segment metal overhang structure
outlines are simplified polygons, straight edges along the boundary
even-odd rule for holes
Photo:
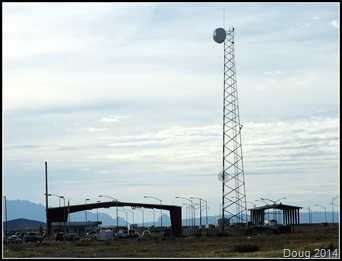
[[[50,231],[51,229],[51,222],[67,222],[68,213],[72,213],[86,210],[90,210],[98,208],[122,207],[126,206],[130,206],[133,208],[138,208],[159,209],[168,210],[170,213],[171,225],[172,233],[175,235],[182,235],[181,218],[181,213],[182,207],[179,206],[169,205],[152,204],[140,203],[125,202],[117,201],[109,201],[111,202],[87,203],[89,204],[74,205],[52,208],[48,208],[47,212],[47,230]]]
[[[291,225],[298,224],[300,223],[299,216],[299,209],[302,209],[302,207],[287,205],[285,205],[280,203],[278,204],[272,204],[254,208],[248,209],[250,212],[251,223],[252,221],[254,226],[255,225],[263,225],[264,223],[264,218],[265,210],[272,209],[277,209],[282,210],[283,214],[283,221],[285,225]]]

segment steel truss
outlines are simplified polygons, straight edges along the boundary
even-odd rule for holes
[[[230,221],[233,217],[235,222],[242,223],[247,223],[247,212],[244,175],[241,136],[242,125],[240,125],[238,99],[235,67],[234,44],[234,28],[229,28],[226,32],[226,38],[224,42],[224,87],[223,128],[223,169],[218,178],[222,181],[222,219],[224,220],[225,214]],[[228,220],[223,222],[228,222]]]

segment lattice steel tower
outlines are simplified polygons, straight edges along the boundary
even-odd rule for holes
[[[242,124],[240,125],[238,98],[236,79],[234,45],[234,29],[233,27],[226,30],[222,28],[217,28],[214,32],[213,38],[218,43],[224,42],[224,72],[223,115],[223,162],[222,171],[217,175],[222,184],[222,222],[224,222],[226,213],[228,221],[233,218],[235,222],[242,223],[247,223],[247,213],[245,187],[241,135]],[[223,223],[222,230],[224,230],[224,223]]]

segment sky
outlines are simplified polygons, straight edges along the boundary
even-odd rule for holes
[[[2,93],[3,122],[2,191],[8,200],[27,200],[45,206],[45,162],[47,162],[48,193],[64,196],[71,205],[109,201],[113,198],[125,202],[152,203],[182,206],[189,201],[177,197],[196,197],[207,201],[208,215],[219,215],[222,198],[222,185],[217,176],[222,171],[223,45],[213,41],[213,32],[217,27],[234,28],[236,73],[240,122],[243,126],[241,134],[247,207],[262,206],[266,202],[254,201],[262,198],[302,207],[302,213],[309,207],[314,211],[331,210],[332,198],[339,196],[339,150],[340,20],[340,3],[99,3],[3,3],[2,24],[3,84]],[[48,204],[58,208],[58,197],[50,196]],[[145,222],[152,221],[152,210],[145,210]],[[101,209],[98,211],[112,215],[115,209]],[[339,205],[339,198],[333,202]],[[194,204],[201,201],[194,198]]]

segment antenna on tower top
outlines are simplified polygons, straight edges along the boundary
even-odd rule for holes
[[[223,28],[225,28],[225,10],[223,10]]]

